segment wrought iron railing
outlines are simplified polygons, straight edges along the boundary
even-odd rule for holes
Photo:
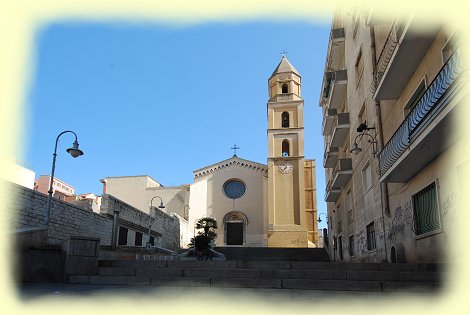
[[[421,127],[421,125],[426,119],[441,103],[439,102],[453,84],[463,69],[461,63],[460,57],[457,51],[447,62],[442,68],[427,89],[424,94],[413,109],[408,115],[383,149],[378,155],[379,161],[379,172],[380,176],[386,173],[405,151],[408,148],[413,137]]]
[[[397,46],[404,29],[404,25],[396,20],[392,25],[389,33],[387,37],[384,45],[377,61],[374,77],[370,88],[373,94],[376,90],[387,68],[393,54]]]

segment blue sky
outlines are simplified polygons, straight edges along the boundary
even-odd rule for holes
[[[235,143],[241,148],[236,154],[242,158],[267,164],[267,124],[266,105],[268,98],[267,80],[281,59],[281,50],[288,50],[286,56],[302,76],[302,93],[305,103],[305,156],[317,160],[317,195],[319,212],[325,212],[324,194],[323,143],[321,132],[322,113],[318,104],[329,34],[330,25],[297,21],[264,21],[237,23],[216,22],[186,26],[171,26],[155,23],[142,24],[121,22],[95,23],[65,21],[46,25],[37,32],[34,56],[35,65],[26,104],[26,156],[23,165],[36,172],[37,176],[50,173],[55,138],[63,130],[74,130],[85,156],[73,160],[65,151],[73,143],[73,136],[67,133],[60,138],[55,176],[76,187],[76,192],[102,194],[102,185],[98,179],[109,176],[148,175],[167,187],[193,182],[192,171],[233,156],[231,148]]]

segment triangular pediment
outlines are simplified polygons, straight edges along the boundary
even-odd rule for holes
[[[230,158],[194,171],[193,170],[194,175],[194,179],[198,179],[217,172],[226,168],[234,167],[236,166],[245,168],[253,171],[254,172],[259,172],[267,176],[267,165],[247,160],[239,158],[235,155]]]

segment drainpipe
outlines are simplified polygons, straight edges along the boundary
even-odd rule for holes
[[[388,257],[387,249],[385,221],[385,214],[390,218],[390,211],[388,195],[388,187],[386,182],[380,182],[381,199],[382,209],[383,226],[384,232],[384,240],[385,258],[388,262],[387,256]],[[384,145],[382,123],[381,113],[380,106],[380,101],[374,99],[375,105],[376,124],[377,138],[377,151],[379,152],[383,149]],[[372,57],[373,73],[374,77],[373,80],[375,80],[375,75],[377,70],[376,57],[375,31],[373,24],[372,24],[370,30],[371,45]],[[377,84],[377,82],[374,83]]]

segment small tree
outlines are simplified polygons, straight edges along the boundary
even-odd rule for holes
[[[198,243],[203,242],[208,244],[213,240],[216,238],[217,234],[215,230],[217,227],[217,221],[213,218],[207,217],[203,217],[205,218],[198,219],[196,222],[195,228],[199,230],[203,229],[203,231],[198,231],[197,236],[196,234],[195,238],[198,239]],[[191,237],[191,240],[189,244],[190,247],[193,247],[195,243],[195,239]]]

